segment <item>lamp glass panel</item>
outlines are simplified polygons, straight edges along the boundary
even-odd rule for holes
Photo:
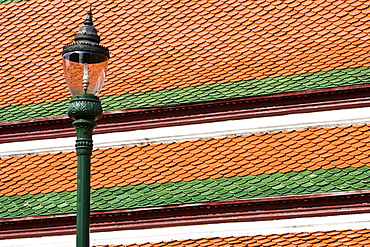
[[[107,69],[108,59],[105,55],[98,53],[82,51],[77,51],[73,52],[70,52],[63,55],[63,65],[65,78],[67,82],[70,91],[73,95],[90,94],[97,95],[100,91],[103,85],[105,78]],[[89,82],[86,84],[87,80]],[[86,91],[84,85],[85,83]]]

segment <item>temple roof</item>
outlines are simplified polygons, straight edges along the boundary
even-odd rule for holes
[[[57,121],[65,116],[70,96],[64,79],[61,52],[63,47],[73,42],[73,36],[84,20],[87,11],[92,5],[94,24],[102,39],[101,44],[109,48],[110,56],[107,78],[100,97],[106,115],[137,109],[159,109],[152,116],[165,107],[200,103],[242,99],[248,103],[259,97],[298,95],[292,105],[300,103],[299,98],[314,92],[341,92],[345,89],[369,88],[370,74],[370,2],[363,0],[334,1],[218,0],[196,1],[187,0],[107,1],[22,1],[0,0],[0,128],[12,138],[13,122],[17,122],[19,131],[23,123],[43,124],[40,119],[53,118],[45,130],[29,129],[44,139],[51,124],[61,124],[52,137],[63,134],[64,125]],[[94,149],[92,158],[91,209],[95,216],[99,214],[126,215],[137,209],[137,216],[155,208],[163,214],[163,220],[171,219],[171,214],[183,206],[180,216],[193,205],[201,206],[212,203],[214,207],[202,215],[223,212],[216,203],[237,204],[240,211],[252,200],[278,201],[285,205],[292,198],[297,201],[312,196],[341,195],[331,201],[311,200],[307,211],[317,206],[334,206],[328,210],[328,215],[339,208],[333,209],[341,199],[346,203],[356,197],[356,205],[343,213],[364,211],[362,195],[369,194],[370,168],[369,161],[370,125],[365,122],[354,125],[338,123],[334,125],[288,131],[276,129],[263,133],[236,134],[196,139],[190,137],[181,141],[150,143],[146,145],[125,145]],[[20,236],[32,222],[38,222],[41,230],[47,229],[44,222],[73,219],[76,208],[76,154],[72,152],[55,152],[44,149],[36,154],[16,155],[0,158],[0,223],[6,226]],[[258,246],[304,244],[308,246],[333,245],[367,245],[368,230],[338,230],[334,231],[180,240],[168,242],[140,244],[130,246],[196,246],[239,245]],[[161,115],[159,119],[174,120],[170,125],[182,125],[181,116]],[[361,102],[346,107],[369,106],[363,95],[353,95]],[[50,234],[59,234],[57,226],[71,227],[70,221],[67,226],[57,222]],[[311,112],[319,103],[312,94],[307,103],[312,103]],[[207,121],[206,113],[199,111],[198,120]],[[134,114],[129,123],[134,125],[136,120],[145,121]],[[110,121],[104,131],[116,131]],[[229,119],[244,119],[238,112]],[[194,113],[190,110],[185,115],[190,118]],[[258,112],[259,104],[254,104],[254,111]],[[289,105],[283,100],[278,106]],[[297,217],[298,213],[291,213],[289,217]],[[254,213],[252,205],[247,213]],[[125,222],[125,227],[133,222]],[[226,106],[222,114],[228,111]]]
[[[95,211],[134,208],[168,206],[206,202],[275,197],[365,190],[369,190],[370,170],[368,153],[370,148],[370,125],[325,128],[314,128],[298,131],[290,131],[210,139],[192,140],[181,142],[131,146],[119,148],[98,149],[93,152],[91,190],[92,202],[91,209]],[[1,183],[0,212],[1,218],[11,218],[70,213],[75,212],[76,179],[76,158],[74,152],[65,152],[6,158],[0,159]]]
[[[102,38],[102,44],[110,48],[111,56],[107,79],[101,94],[105,111],[152,107],[226,99],[330,88],[368,83],[369,45],[368,35],[370,18],[367,1],[327,1],[314,3],[298,1],[281,2],[267,0],[255,2],[241,1],[164,1],[158,2],[146,1],[136,2],[126,1],[92,2],[78,1],[70,5],[62,1],[3,1],[0,13],[0,45],[2,89],[0,93],[1,122],[8,122],[65,115],[65,108],[70,95],[64,81],[61,60],[61,48],[72,42],[72,36],[84,19],[88,6],[92,4],[96,26]]]

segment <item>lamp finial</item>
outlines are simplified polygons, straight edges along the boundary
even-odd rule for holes
[[[92,9],[91,6],[89,10],[85,21],[84,24],[85,25],[93,26],[92,11]]]

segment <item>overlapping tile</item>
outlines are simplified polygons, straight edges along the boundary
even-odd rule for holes
[[[92,210],[109,210],[129,208],[163,206],[214,201],[310,194],[347,191],[355,191],[369,189],[370,173],[369,159],[368,155],[370,147],[369,137],[370,125],[360,125],[334,128],[325,128],[214,139],[207,139],[192,141],[95,150],[92,159]],[[76,162],[74,152],[66,153],[48,154],[0,159],[0,194],[0,214],[2,218],[22,217],[58,213],[74,213],[75,205],[70,198],[76,191]],[[14,207],[22,210],[11,212],[6,209]],[[55,201],[65,201],[61,209]]]
[[[172,1],[162,3],[122,1],[107,2],[95,1],[77,1],[69,5],[61,1],[41,1],[2,1],[0,13],[1,56],[0,71],[2,91],[0,95],[1,107],[66,100],[70,97],[63,79],[60,55],[61,48],[72,41],[72,36],[78,27],[78,23],[85,18],[86,11],[92,3],[97,28],[102,36],[103,44],[109,47],[112,55],[107,81],[102,92],[103,96],[120,95],[194,87],[204,85],[213,85],[291,75],[369,66],[368,56],[370,44],[368,38],[370,17],[368,11],[369,3],[365,1],[349,1],[345,4],[334,2],[313,3],[308,5],[303,4],[299,1],[279,2],[268,0],[251,3],[243,0],[219,3],[206,1],[193,3]]]
[[[217,178],[221,175],[226,177],[251,175],[270,174],[278,172],[287,173],[291,171],[298,172],[306,170],[313,171],[318,169],[345,168],[350,166],[359,167],[366,165],[368,160],[367,153],[370,145],[368,139],[370,129],[368,125],[352,127],[344,127],[316,129],[259,135],[213,139],[164,144],[157,144],[142,146],[118,148],[95,150],[92,160],[93,166],[92,171],[93,181],[92,185],[94,189],[114,186],[118,184],[122,185],[146,183],[146,184],[162,182],[165,173],[165,181],[173,182],[180,180],[190,181],[198,179]],[[8,188],[17,188],[19,183],[25,178],[33,183],[37,183],[54,174],[58,179],[71,182],[64,189],[69,190],[74,190],[75,186],[72,181],[75,181],[74,170],[76,168],[75,153],[65,153],[7,158],[1,159],[1,170],[9,177],[2,180],[2,186]],[[133,173],[135,175],[131,182],[125,182],[130,178]],[[32,194],[32,190],[23,192]],[[37,175],[43,171],[44,176]],[[13,194],[5,193],[5,195],[11,196]],[[118,179],[111,179],[112,175]],[[355,145],[351,142],[356,139]],[[39,186],[39,191],[43,187]]]
[[[229,82],[221,84],[202,85],[195,87],[178,88],[169,90],[152,91],[143,93],[104,96],[100,97],[105,111],[112,111],[139,108],[157,107],[218,100],[276,94],[337,87],[364,84],[370,81],[370,69],[366,67],[359,67],[354,69],[333,70],[326,72],[309,73],[298,75],[276,77],[257,80],[233,82]],[[8,106],[0,109],[1,122],[8,122],[31,119],[52,117],[65,115],[69,101],[54,101],[49,103],[40,101],[36,103],[27,105]]]
[[[320,169],[315,171],[310,171],[268,174],[226,177],[210,179],[186,181],[182,180],[174,182],[163,182],[135,184],[135,178],[127,180],[133,184],[115,186],[107,188],[91,189],[91,211],[116,210],[166,206],[218,201],[274,197],[323,193],[366,190],[370,189],[368,185],[370,169],[367,165],[356,169],[347,168],[341,169],[334,168],[329,170]],[[48,189],[35,194],[25,194],[9,196],[0,196],[0,218],[11,218],[72,213],[76,212],[76,191],[62,191],[63,182],[56,182],[49,185]],[[12,192],[20,192],[24,189],[19,187]],[[13,207],[19,210],[8,210]]]
[[[342,230],[324,231],[310,232],[290,233],[263,235],[248,236],[216,237],[180,240],[175,240],[163,242],[136,244],[122,245],[98,245],[93,247],[143,247],[176,246],[196,247],[201,246],[281,246],[339,246],[368,246],[370,243],[369,239],[370,235],[370,230],[366,229],[352,229],[350,230]]]

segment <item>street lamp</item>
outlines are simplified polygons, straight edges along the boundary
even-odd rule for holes
[[[106,47],[99,45],[101,38],[97,35],[97,31],[93,26],[91,8],[84,23],[74,38],[75,43],[65,46],[62,53],[63,59],[64,74],[70,91],[73,95],[68,110],[68,116],[75,121],[73,123],[76,129],[77,140],[76,141],[77,165],[77,214],[76,247],[87,247],[91,244],[89,242],[90,226],[90,170],[92,150],[93,145],[92,136],[93,128],[97,125],[95,121],[102,117],[102,109],[99,98],[96,96],[99,92],[103,84],[105,78],[109,56],[109,51]]]

